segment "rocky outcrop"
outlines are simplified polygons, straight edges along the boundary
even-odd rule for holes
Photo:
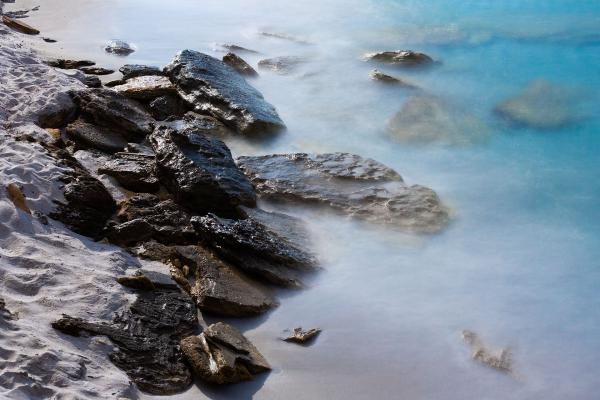
[[[78,119],[67,126],[66,131],[69,138],[76,142],[78,147],[85,149],[97,149],[109,153],[113,153],[121,151],[127,146],[127,141],[120,132],[121,130],[116,130],[108,128],[97,126],[87,122],[82,119]]]
[[[367,54],[363,57],[367,60],[393,65],[395,66],[410,67],[426,66],[434,64],[434,60],[429,56],[423,53],[417,52],[410,50],[400,50],[396,51],[387,51],[383,52]]]
[[[396,171],[376,161],[345,153],[330,153],[314,155],[298,153],[250,157],[241,157],[237,160],[240,167],[252,181],[259,195],[277,201],[321,205],[357,218],[373,222],[390,224],[420,231],[435,231],[441,229],[448,222],[448,212],[434,191],[419,185],[408,186]]]
[[[135,64],[127,64],[122,66],[119,70],[122,74],[124,80],[141,76],[158,76],[163,75],[162,70],[157,67]]]
[[[178,54],[172,62],[165,68],[165,72],[170,76],[172,82],[176,85],[181,96],[198,111],[209,113],[242,134],[253,135],[264,135],[280,130],[285,127],[274,107],[265,101],[262,95],[234,70],[221,61],[202,53],[189,50],[184,50]]]
[[[231,67],[235,70],[241,75],[251,77],[255,77],[259,74],[245,61],[240,57],[235,54],[230,52],[223,56],[222,61]]]
[[[305,58],[293,56],[281,56],[283,57],[278,57],[260,60],[258,64],[258,68],[269,70],[275,72],[279,74],[284,75],[294,72],[299,66],[307,62]]]
[[[266,372],[271,370],[269,364],[253,345],[235,328],[227,324],[220,322],[210,326],[199,336],[190,336],[181,340],[181,349],[195,376],[206,382],[217,384],[228,384],[252,379],[254,375]]]
[[[317,336],[321,333],[321,329],[317,328],[313,328],[308,330],[304,330],[300,327],[298,327],[293,330],[292,334],[282,339],[285,341],[300,344],[308,344],[315,340]]]
[[[136,192],[149,193],[158,191],[160,184],[154,172],[155,168],[154,156],[137,153],[117,153],[97,171],[101,174],[106,174],[115,178],[123,188]]]
[[[177,93],[174,86],[167,77],[161,76],[152,75],[148,76],[140,76],[128,79],[125,84],[114,86],[113,90],[129,98],[140,100],[151,100],[161,96],[172,95],[176,95]]]
[[[121,56],[126,56],[134,52],[135,50],[131,45],[124,41],[120,40],[110,40],[104,48],[106,52],[114,54]]]
[[[206,136],[192,130],[179,131],[168,127],[158,127],[150,137],[150,141],[156,155],[157,171],[160,180],[174,197],[175,201],[199,213],[213,212],[223,216],[234,216],[239,214],[236,207],[245,205],[251,207],[255,206],[256,198],[251,184],[241,171],[236,166],[226,145],[218,139]]]

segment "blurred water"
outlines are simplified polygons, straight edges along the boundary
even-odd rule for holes
[[[600,201],[600,124],[598,91],[600,84],[600,3],[596,1],[347,0],[283,2],[257,1],[56,0],[46,3],[28,20],[60,43],[46,46],[49,52],[93,59],[108,67],[136,61],[164,66],[179,49],[190,48],[218,55],[216,43],[234,43],[262,52],[243,56],[253,65],[261,58],[286,55],[305,56],[311,61],[290,77],[263,72],[253,83],[278,110],[290,129],[270,144],[229,143],[236,154],[300,151],[312,152],[347,151],[375,158],[397,169],[408,182],[432,186],[455,212],[453,223],[439,235],[421,237],[294,208],[287,210],[307,218],[326,269],[306,292],[282,294],[282,305],[267,317],[239,324],[275,367],[266,379],[225,389],[195,388],[177,399],[220,398],[295,399],[595,399],[600,361]],[[489,126],[490,136],[486,141],[462,146],[403,144],[389,139],[385,132],[386,121],[403,105],[408,92],[377,85],[367,77],[373,66],[359,60],[363,52],[405,48],[423,51],[442,61],[441,66],[423,71],[405,71],[376,66],[416,84],[478,117]],[[494,106],[539,77],[579,92],[582,100],[575,110],[579,121],[561,130],[547,131],[510,127],[492,113]],[[478,332],[489,345],[513,347],[517,380],[474,363],[459,334],[465,328]],[[300,325],[325,329],[313,347],[303,348],[277,341],[283,329]],[[133,42],[139,50],[125,59],[103,54],[102,43],[114,37]],[[260,31],[288,33],[311,43],[307,44],[262,37]],[[25,0],[16,6],[36,5]]]

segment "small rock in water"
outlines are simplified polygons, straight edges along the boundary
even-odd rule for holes
[[[104,48],[106,52],[122,56],[126,56],[134,52],[135,50],[131,45],[121,40],[110,40]]]
[[[140,76],[128,79],[124,84],[115,86],[112,89],[129,98],[140,100],[151,100],[161,96],[170,95],[177,95],[177,92],[174,86],[167,77],[151,75],[149,76]]]
[[[23,22],[9,17],[3,14],[2,18],[2,22],[7,26],[21,33],[32,35],[36,35],[40,33],[40,31]]]
[[[95,76],[86,76],[83,81],[83,82],[87,87],[94,88],[99,88],[103,85],[102,84],[99,78]]]
[[[114,70],[108,69],[101,67],[87,66],[83,66],[78,68],[78,69],[87,74],[92,75],[107,75],[111,74],[115,72]]]
[[[317,328],[313,328],[308,330],[304,330],[300,327],[298,327],[293,330],[293,334],[283,339],[281,339],[287,342],[291,342],[301,344],[306,344],[314,340],[321,333],[321,329]]]
[[[230,52],[225,55],[222,60],[225,64],[229,65],[241,75],[245,76],[254,77],[258,76],[258,73],[245,61],[240,57],[235,54]]]
[[[233,44],[223,44],[220,46],[231,52],[238,53],[247,53],[258,54],[258,52],[253,50],[249,49]]]
[[[272,370],[268,363],[252,343],[247,340],[236,328],[221,322],[209,326],[200,336],[190,336],[182,339],[180,343],[182,351],[195,376],[206,382],[217,384],[230,384],[253,379],[254,375]]]
[[[496,353],[492,353],[489,349],[485,347],[478,335],[474,332],[465,329],[462,333],[463,340],[472,348],[472,358],[477,361],[485,365],[503,372],[509,373],[513,373],[512,358],[512,353],[509,348],[505,348]]]
[[[409,89],[416,89],[416,86],[406,82],[401,79],[384,73],[376,69],[371,71],[369,75],[373,80],[387,84],[392,85],[403,87]]]
[[[162,70],[157,67],[135,64],[127,64],[122,66],[119,70],[123,75],[123,80],[128,80],[126,79],[135,78],[141,76],[149,76],[153,75],[155,76],[159,76],[163,75]]]
[[[25,212],[26,213],[31,215],[31,211],[27,205],[26,199],[20,187],[15,183],[11,183],[6,187],[8,197],[15,206],[17,208]]]
[[[379,62],[397,66],[413,67],[430,65],[434,63],[434,60],[429,56],[423,53],[415,52],[411,50],[399,50],[397,51],[390,51],[367,54],[363,57],[367,60]]]
[[[288,74],[293,72],[301,65],[307,62],[307,60],[301,57],[291,56],[285,56],[281,57],[278,57],[267,59],[260,60],[258,64],[259,68],[263,69],[267,69],[282,75]]]
[[[82,119],[78,119],[67,126],[66,131],[67,135],[79,145],[77,146],[86,149],[90,148],[100,150],[104,152],[113,153],[121,151],[127,146],[127,141],[119,131],[101,127],[88,123]]]
[[[88,60],[75,60],[61,59],[52,60],[46,61],[46,64],[53,67],[64,69],[78,69],[84,67],[94,66],[95,62]]]
[[[113,177],[126,189],[140,193],[152,193],[158,191],[160,185],[158,179],[155,174],[155,163],[154,156],[136,153],[130,153],[120,152],[98,169],[98,173],[102,174],[106,174]]]
[[[293,42],[300,44],[306,44],[304,45],[312,44],[311,42],[283,33],[270,32],[262,31],[264,32],[260,32],[260,35],[268,38],[272,38],[290,41]]]
[[[50,38],[44,37],[42,38],[44,42],[49,43],[56,43],[57,41],[57,40]]]

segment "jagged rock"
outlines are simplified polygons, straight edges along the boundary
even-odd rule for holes
[[[314,340],[321,333],[321,329],[317,328],[313,328],[305,331],[300,327],[296,327],[298,328],[294,328],[293,333],[287,337],[282,340],[287,342],[291,342],[299,344],[306,344]]]
[[[36,35],[40,33],[40,31],[23,22],[16,19],[11,18],[3,14],[2,18],[2,22],[7,26],[21,33],[32,35]]]
[[[240,74],[244,76],[255,77],[259,74],[245,61],[240,57],[235,54],[230,52],[223,56],[222,61],[231,67],[235,70]]]
[[[427,95],[418,95],[410,97],[400,110],[390,120],[387,127],[388,133],[392,138],[399,141],[417,143],[437,143],[455,145],[469,144],[485,140],[489,135],[489,129],[483,122],[468,112],[441,99]]]
[[[293,56],[284,56],[282,57],[278,57],[267,59],[260,60],[258,63],[258,67],[262,69],[267,69],[282,75],[291,73],[295,71],[299,66],[307,62],[305,58]]]
[[[88,66],[83,66],[78,68],[81,71],[87,74],[92,75],[107,75],[111,74],[115,72],[114,70],[108,69],[102,67]]]
[[[85,76],[83,82],[87,87],[94,88],[99,88],[103,85],[102,84],[99,78],[95,76]]]
[[[110,40],[104,48],[106,52],[111,53],[122,56],[127,56],[135,51],[131,45],[121,40]]]
[[[192,223],[201,238],[207,243],[223,258],[249,274],[260,277],[273,284],[286,287],[301,287],[302,283],[300,279],[302,273],[316,268],[317,262],[314,256],[291,240],[292,238],[262,223],[256,218],[250,216],[242,220],[233,220],[221,218],[210,214],[203,217],[192,217]]]
[[[131,276],[122,276],[117,278],[117,282],[122,285],[133,289],[144,290],[154,290],[156,287],[152,281],[146,276],[142,273]]]
[[[137,139],[141,139],[152,132],[154,125],[154,121],[150,115],[137,103],[109,89],[90,89],[85,90],[70,92],[75,102],[80,108],[81,113],[94,122],[99,125],[119,130],[123,133]]]
[[[106,335],[118,346],[118,350],[109,355],[110,360],[118,367],[123,370],[141,391],[156,395],[167,395],[181,392],[191,385],[192,381],[190,371],[184,362],[178,345],[181,339],[194,333],[198,326],[195,307],[190,297],[176,289],[156,288],[155,290],[139,292],[138,297],[129,310],[118,313],[112,323],[100,322],[90,322],[65,315],[51,325],[56,329],[70,335],[78,336],[83,332],[93,335]]]
[[[387,51],[383,52],[366,54],[364,59],[398,66],[413,67],[430,65],[434,63],[433,59],[429,56],[423,53],[417,52],[410,50],[400,50],[396,51]]]
[[[170,261],[178,257],[178,254],[175,246],[169,246],[152,240],[143,243],[136,247],[132,249],[133,253],[134,254],[141,258],[155,261],[159,261],[165,263]]]
[[[370,76],[373,80],[387,84],[401,87],[409,89],[416,89],[417,87],[409,83],[408,83],[401,79],[384,73],[376,69],[370,72]]]
[[[148,107],[150,112],[155,119],[161,121],[166,120],[172,117],[179,117],[186,113],[187,108],[183,100],[177,95],[164,95],[156,98],[149,103]]]
[[[220,322],[210,326],[199,336],[190,336],[181,340],[181,349],[195,376],[207,382],[217,384],[229,384],[252,379],[254,375],[272,370],[269,364],[253,345],[235,328],[224,323]]]
[[[46,64],[53,67],[64,69],[77,69],[83,67],[95,66],[95,62],[88,60],[75,60],[61,59],[52,60],[46,61]]]
[[[165,72],[170,76],[172,82],[176,85],[181,96],[198,111],[209,113],[241,133],[250,135],[259,134],[268,134],[286,128],[274,107],[265,101],[262,95],[234,70],[221,61],[202,53],[188,50],[184,50],[178,54],[172,62],[165,68]]]
[[[125,80],[141,76],[149,76],[153,75],[158,76],[163,75],[163,72],[157,67],[135,64],[127,64],[122,66],[119,70],[123,75],[123,80]]]
[[[96,149],[106,152],[111,153],[122,151],[127,145],[127,141],[120,132],[109,128],[100,127],[89,123],[81,119],[78,119],[67,126],[66,131],[67,135],[79,145],[77,146],[87,149],[89,148]]]
[[[512,373],[513,369],[512,362],[512,353],[509,348],[505,348],[496,353],[491,352],[483,343],[476,333],[465,329],[462,333],[463,339],[472,349],[472,358],[481,363],[497,370],[508,373]]]
[[[15,183],[11,183],[7,185],[6,189],[8,196],[9,200],[13,203],[15,207],[25,212],[26,213],[31,215],[31,211],[27,205],[27,202],[25,196],[22,191],[20,187]]]
[[[133,219],[133,220],[111,226],[107,233],[107,237],[110,242],[123,246],[129,246],[149,240],[153,235],[153,226],[147,221],[141,218]]]
[[[249,49],[233,44],[222,44],[221,46],[231,52],[248,53],[258,54],[258,52],[253,50]]]
[[[187,112],[179,124],[180,126],[180,130],[191,130],[206,135],[219,138],[224,138],[228,136],[231,136],[232,132],[230,129],[217,119],[207,115],[201,115],[194,112]]]
[[[410,186],[404,183],[402,177],[394,170],[373,160],[346,153],[330,153],[314,155],[297,153],[251,157],[238,157],[238,164],[251,180],[260,195],[276,201],[305,203],[325,206],[351,216],[373,222],[391,224],[420,231],[436,231],[445,226],[448,220],[448,212],[434,191],[428,188],[417,185]]]
[[[98,169],[98,173],[105,174],[113,177],[126,189],[136,192],[146,192],[150,193],[158,191],[160,184],[154,172],[155,168],[154,156],[137,153],[117,153],[115,156]]]
[[[170,95],[176,95],[177,93],[175,88],[168,78],[163,76],[149,75],[151,76],[140,76],[128,79],[125,84],[114,86],[112,89],[129,98],[141,100],[151,100],[161,96]]]
[[[226,145],[218,139],[207,136],[193,130],[186,130],[180,131],[163,126],[157,128],[149,138],[156,155],[157,171],[160,180],[174,197],[175,201],[199,213],[212,212],[226,216],[238,215],[237,207],[241,205],[255,206],[256,198],[251,184],[241,171],[236,166]]]

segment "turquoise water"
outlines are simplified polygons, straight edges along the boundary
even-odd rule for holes
[[[308,219],[325,270],[306,292],[281,294],[281,307],[263,319],[239,324],[274,366],[274,372],[263,380],[219,391],[200,386],[177,398],[214,398],[301,399],[597,399],[598,367],[600,363],[600,107],[600,1],[353,1],[300,1],[293,4],[271,1],[78,1],[58,0],[43,6],[29,21],[60,42],[47,50],[96,60],[108,67],[129,61],[165,65],[179,49],[191,48],[218,55],[216,43],[232,42],[263,53],[244,57],[254,66],[261,57],[303,55],[311,61],[289,77],[264,72],[253,83],[278,109],[289,129],[274,142],[265,144],[229,143],[236,154],[300,151],[347,151],[375,158],[397,169],[407,181],[434,188],[455,213],[452,224],[441,234],[423,237],[352,222],[339,217],[293,208],[287,210]],[[409,144],[391,140],[385,132],[386,122],[409,97],[406,91],[382,87],[369,80],[368,73],[374,66],[360,60],[363,52],[406,48],[424,51],[443,63],[425,71],[406,71],[377,66],[381,70],[400,76],[480,119],[488,128],[487,139],[462,145]],[[577,121],[563,128],[549,131],[512,127],[492,113],[495,106],[540,77],[575,93],[571,110]],[[515,355],[515,379],[473,362],[459,334],[464,329],[474,330],[492,347],[511,346]],[[313,347],[301,348],[277,341],[283,329],[298,325],[323,327],[324,332]],[[114,37],[133,42],[139,49],[126,60],[103,54],[102,43]],[[303,38],[311,45],[261,37],[259,31],[279,32]]]

